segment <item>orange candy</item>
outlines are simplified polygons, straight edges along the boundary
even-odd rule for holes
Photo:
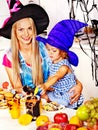
[[[10,84],[6,81],[2,83],[2,87],[5,89],[7,89],[9,85]]]

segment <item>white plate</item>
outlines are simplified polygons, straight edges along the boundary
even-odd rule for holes
[[[47,103],[49,102],[44,102],[43,104],[42,102],[43,110],[48,111],[58,111],[64,109],[66,107],[63,105],[58,105],[60,104],[53,102],[51,102]],[[50,110],[45,110],[48,108],[49,109],[50,107]],[[45,109],[43,108],[46,107]],[[51,110],[52,109],[54,110]]]
[[[53,112],[59,112],[63,110],[64,109],[65,111],[65,106],[61,105],[60,104],[57,108],[57,110],[48,110],[50,111],[46,110],[43,109],[43,112],[50,112],[48,113]]]

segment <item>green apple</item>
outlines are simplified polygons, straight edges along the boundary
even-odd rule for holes
[[[82,105],[76,110],[76,114],[79,119],[83,121],[86,121],[89,117],[89,112],[87,106],[83,105]]]

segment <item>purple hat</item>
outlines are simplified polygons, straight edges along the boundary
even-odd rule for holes
[[[62,50],[67,52],[68,54],[68,59],[71,64],[75,66],[79,65],[78,64],[78,57],[74,52],[70,51],[69,50],[70,47],[72,46],[75,34],[75,33],[79,31],[82,27],[87,26],[87,24],[76,20],[66,19],[68,20],[63,20],[57,23],[52,29],[48,35],[48,36],[49,37],[45,38],[38,36],[37,35],[36,40],[41,41],[45,44],[47,43],[51,45],[52,46],[56,47]]]
[[[47,30],[47,27],[49,23],[49,19],[48,15],[44,9],[40,6],[36,4],[29,4],[25,6],[23,6],[19,0],[7,0],[8,5],[10,13],[10,17],[9,17],[5,20],[3,25],[1,29],[0,27],[0,36],[2,36],[9,39],[11,38],[11,33],[12,25],[17,21],[23,18],[25,18],[29,17],[33,19],[36,26],[37,31],[37,35],[38,34],[42,33],[46,28]]]

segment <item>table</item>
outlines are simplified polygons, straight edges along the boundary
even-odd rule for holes
[[[19,124],[17,119],[12,119],[9,113],[9,110],[7,109],[3,109],[1,110],[0,108],[0,130],[36,130],[36,126],[34,121],[31,123],[29,124],[31,125],[23,126]]]
[[[9,110],[7,109],[0,109],[0,130],[36,130],[36,126],[35,121],[31,122],[29,125],[25,126],[23,126],[19,124],[17,119],[12,119],[9,113]],[[50,120],[53,121],[53,117],[56,112],[64,112],[68,114],[68,118],[69,118],[73,115],[74,115],[76,111],[72,109],[66,108],[63,109],[55,112],[50,112],[42,111],[42,114],[49,116]]]

